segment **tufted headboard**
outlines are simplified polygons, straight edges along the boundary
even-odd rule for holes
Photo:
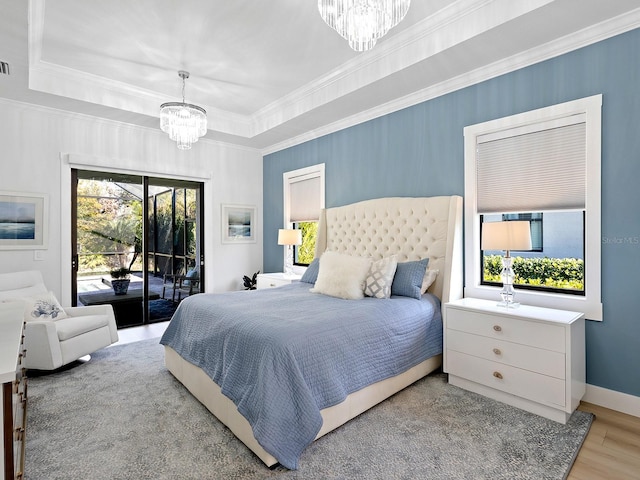
[[[368,200],[348,205],[323,210],[320,217],[316,247],[316,256],[325,251],[335,251],[351,255],[368,256],[376,260],[396,253],[399,262],[417,260],[429,257],[429,269],[438,269],[439,273],[436,280],[428,291],[440,297],[442,303],[463,297],[462,222],[462,197],[458,196],[414,197],[393,197]]]

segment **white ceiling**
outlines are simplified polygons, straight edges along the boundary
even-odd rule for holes
[[[639,0],[414,0],[405,19],[369,52],[355,53],[319,16],[316,0],[0,0],[0,60],[10,64],[10,76],[0,75],[0,97],[156,128],[160,103],[181,100],[181,82],[176,71],[187,70],[186,101],[202,106],[208,111],[209,129],[208,138],[271,151],[420,101],[640,26]]]

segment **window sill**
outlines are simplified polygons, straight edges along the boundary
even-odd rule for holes
[[[567,295],[545,292],[533,292],[529,290],[516,290],[515,298],[517,302],[524,304],[542,307],[552,308],[572,311],[583,312],[586,319],[596,321],[602,321],[603,317],[602,310],[602,303],[599,301],[591,301],[587,298],[583,296]],[[501,287],[495,287],[478,285],[473,287],[465,287],[464,292],[464,296],[499,301]]]

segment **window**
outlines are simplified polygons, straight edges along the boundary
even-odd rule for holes
[[[543,213],[514,213],[498,215],[480,215],[481,230],[485,222],[504,221],[529,221],[533,249],[525,251],[511,251],[515,276],[514,282],[515,288],[579,295],[584,295],[584,215],[582,210],[579,211],[555,212],[544,213],[546,227],[543,234],[542,222]],[[503,251],[493,251],[481,250],[482,277],[481,285],[500,285]]]
[[[583,99],[470,126],[465,129],[465,296],[494,299],[498,297],[499,284],[491,269],[487,270],[487,261],[498,262],[503,252],[485,252],[481,251],[480,234],[483,221],[530,220],[533,251],[515,252],[512,256],[521,258],[521,277],[514,282],[518,299],[522,303],[585,312],[587,319],[602,320],[600,290],[600,182],[601,94]],[[558,262],[574,269],[566,279],[564,270],[558,267]],[[544,263],[555,267],[540,273],[539,269]]]
[[[318,222],[321,211],[324,207],[324,163],[313,166],[283,173],[284,209],[284,228],[296,228],[302,230],[302,244],[294,249],[294,266],[307,266],[314,258]]]

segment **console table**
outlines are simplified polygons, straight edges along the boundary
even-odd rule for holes
[[[0,303],[0,382],[2,386],[2,403],[0,407],[0,425],[2,425],[2,434],[0,438],[0,444],[2,451],[2,459],[0,463],[0,480],[11,480],[23,478],[24,466],[27,395],[27,385],[23,360],[25,353],[23,341],[24,307],[21,302]]]
[[[88,306],[93,305],[110,304],[113,308],[117,326],[119,328],[141,325],[143,323],[142,290],[134,289],[130,289],[126,295],[115,295],[112,291],[108,291],[96,293],[85,293],[78,296],[83,305]],[[160,298],[159,294],[153,292],[149,292],[149,300],[155,300]]]

